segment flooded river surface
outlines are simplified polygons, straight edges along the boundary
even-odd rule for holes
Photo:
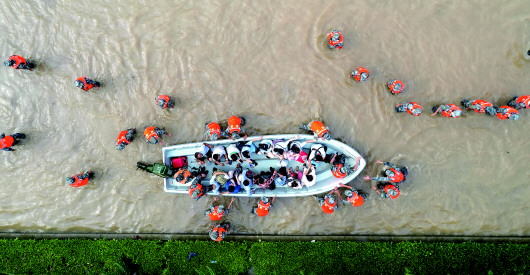
[[[29,137],[13,152],[0,151],[0,232],[206,233],[211,223],[203,214],[213,197],[193,201],[187,196],[164,193],[161,179],[136,169],[136,161],[157,162],[162,160],[161,145],[149,145],[139,138],[122,151],[117,151],[114,142],[120,130],[136,127],[141,133],[146,126],[163,126],[173,137],[163,137],[167,145],[204,141],[204,122],[224,121],[232,115],[245,116],[250,135],[293,133],[303,133],[298,127],[302,123],[321,118],[331,130],[333,136],[357,149],[369,162],[361,176],[349,184],[369,194],[366,204],[358,208],[342,204],[333,215],[323,214],[314,197],[278,198],[268,217],[260,218],[249,214],[257,199],[237,199],[227,218],[237,234],[305,234],[526,235],[530,234],[529,110],[521,110],[520,120],[506,121],[468,111],[460,118],[430,117],[432,106],[447,103],[459,104],[462,98],[487,100],[500,107],[516,95],[530,94],[530,62],[522,57],[529,38],[530,6],[526,0],[498,1],[229,1],[117,1],[16,0],[0,2],[0,48],[3,60],[15,53],[36,61],[39,66],[32,72],[3,67],[0,71],[0,131],[9,134],[22,131]],[[376,160],[391,161],[411,169],[407,182],[401,185],[402,196],[395,200],[380,199],[362,177],[379,173],[382,167]],[[86,187],[74,188],[66,185],[64,177],[93,169],[97,177]],[[394,104],[413,100],[424,106],[424,114],[419,117],[394,112]],[[335,52],[325,46],[325,34],[334,28],[343,31],[345,48]],[[72,84],[80,75],[102,81],[102,88],[85,93]],[[407,84],[407,92],[393,97],[385,87],[387,80],[398,78]],[[168,111],[156,107],[154,97],[164,93],[176,98],[176,107]],[[357,83],[347,77],[359,65],[372,71],[368,82]]]

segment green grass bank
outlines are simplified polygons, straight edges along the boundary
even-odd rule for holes
[[[7,274],[131,274],[135,273],[140,274],[236,274],[245,273],[251,270],[255,274],[463,274],[530,274],[530,245],[523,243],[488,243],[466,242],[457,243],[443,242],[363,242],[337,241],[315,242],[234,242],[228,241],[217,243],[209,241],[164,241],[124,239],[120,240],[54,239],[50,240],[0,239],[0,273]],[[188,260],[189,252],[199,253]]]

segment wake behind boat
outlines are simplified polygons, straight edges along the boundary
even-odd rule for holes
[[[314,136],[306,135],[285,134],[283,135],[269,135],[261,137],[250,137],[245,140],[241,139],[235,140],[230,139],[168,146],[163,148],[163,160],[164,164],[161,168],[167,167],[168,170],[176,170],[179,165],[178,163],[182,161],[187,164],[189,170],[197,169],[201,167],[195,159],[194,154],[203,148],[204,143],[215,146],[228,146],[243,141],[251,141],[257,147],[262,140],[281,141],[286,141],[293,138],[303,144],[302,150],[309,154],[312,146],[316,144],[321,144],[327,147],[327,154],[339,153],[344,155],[345,167],[354,167],[357,161],[357,169],[348,174],[343,178],[338,178],[333,175],[331,169],[330,163],[320,162],[316,164],[316,183],[310,187],[304,186],[300,189],[295,189],[286,185],[278,186],[273,190],[261,188],[255,188],[249,196],[242,188],[240,192],[234,193],[223,192],[219,195],[227,196],[246,197],[260,197],[264,196],[271,197],[291,197],[315,195],[328,192],[338,186],[339,183],[347,183],[357,177],[364,168],[367,163],[358,152],[349,146],[336,140],[322,140],[314,141]],[[248,169],[256,174],[269,171],[271,167],[275,169],[279,169],[281,164],[279,158],[268,158],[264,155],[251,152],[250,158],[258,164],[250,168],[250,163],[242,161],[242,169]],[[183,184],[179,183],[172,177],[168,177],[164,179],[164,190],[169,193],[188,194],[190,183]],[[225,172],[236,169],[236,163],[226,164],[223,166],[216,165],[212,162],[207,162],[204,166],[207,171],[206,177],[201,180],[201,184],[208,187],[214,168],[218,169]],[[294,170],[299,166],[299,170],[303,170],[303,163],[296,161],[284,161],[283,164]],[[206,193],[208,195],[217,195],[211,190]],[[169,172],[163,171],[162,174]]]

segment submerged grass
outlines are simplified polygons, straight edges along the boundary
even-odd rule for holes
[[[5,274],[184,274],[237,274],[246,273],[250,270],[256,274],[345,274],[349,273],[364,274],[530,274],[530,248],[529,244],[509,243],[487,243],[465,242],[460,243],[440,242],[339,242],[335,241],[321,242],[226,242],[216,243],[208,241],[172,241],[83,239],[53,240],[1,239],[0,244],[0,273]],[[195,257],[189,257],[190,252],[198,253]]]

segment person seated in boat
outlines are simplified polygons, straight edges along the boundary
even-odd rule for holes
[[[263,154],[265,157],[270,158],[275,158],[275,156],[273,152],[274,144],[272,140],[264,139],[259,142],[257,149],[256,154],[261,155]]]
[[[330,193],[326,194],[324,198],[320,197],[317,197],[318,202],[321,207],[323,212],[327,214],[331,214],[335,212],[337,210],[338,206],[338,202],[333,195],[334,191],[333,189]]]
[[[462,112],[460,108],[454,104],[444,104],[437,107],[437,106],[432,107],[433,114],[430,115],[433,116],[439,113],[440,113],[445,117],[456,118],[461,116]]]
[[[256,161],[251,158],[251,154],[257,152],[257,149],[253,142],[254,141],[262,139],[262,137],[257,139],[246,141],[241,141],[237,142],[236,146],[238,147],[241,153],[241,160],[243,160],[249,163],[250,167],[254,167],[258,165]]]
[[[311,162],[307,162],[304,166],[301,181],[302,186],[306,186],[309,187],[313,186],[316,182],[316,171],[312,163]]]
[[[198,177],[202,177],[199,175],[196,174],[198,173],[194,173],[189,170],[185,167],[180,167],[175,173],[173,177],[178,184],[187,184],[192,182]]]
[[[3,132],[0,136],[0,149],[6,151],[13,151],[17,150],[11,147],[14,146],[18,144],[20,140],[21,139],[25,139],[26,135],[22,133],[17,133],[10,135],[5,135]]]
[[[514,97],[511,101],[509,101],[507,105],[513,108],[518,109],[529,109],[530,107],[530,95],[525,95],[523,96],[518,96]]]
[[[336,154],[327,154],[327,148],[325,145],[319,144],[313,144],[311,147],[310,152],[308,157],[308,161],[309,161],[316,165],[317,164],[321,162],[327,163],[331,163],[331,161]]]
[[[357,207],[363,205],[367,196],[367,195],[354,189],[353,187],[340,183],[339,186],[346,188],[347,188],[344,192],[344,199],[342,199],[343,203],[350,203],[353,207]]]
[[[73,187],[80,187],[85,185],[89,183],[89,180],[93,178],[95,173],[89,170],[81,174],[77,174],[73,176],[69,177],[66,178],[66,183]]]
[[[331,171],[334,177],[339,178],[344,178],[348,175],[354,173],[357,169],[360,162],[361,158],[360,156],[356,158],[356,162],[354,166],[352,167],[346,167],[346,157],[342,154],[335,154],[331,161],[332,167],[331,166]]]
[[[260,217],[263,217],[269,214],[270,207],[272,207],[275,198],[271,199],[273,200],[271,202],[268,197],[264,196],[258,201],[257,207],[253,208],[251,213],[254,214],[255,214]]]
[[[285,167],[280,167],[277,171],[277,172],[274,179],[275,186],[283,186],[286,184],[287,178],[287,168]]]
[[[136,130],[135,128],[131,128],[120,132],[116,140],[116,146],[117,150],[123,150],[129,143],[133,141],[134,137],[135,132],[136,134]]]
[[[12,67],[15,69],[24,69],[32,71],[33,68],[35,68],[35,64],[31,61],[27,60],[21,56],[17,55],[11,55],[8,60],[4,62],[4,66],[8,67]]]
[[[385,169],[384,174],[385,172],[385,177],[373,177],[365,176],[364,179],[367,180],[372,180],[382,182],[389,182],[395,184],[404,182],[408,173],[408,169],[405,167],[401,167],[401,168],[390,162],[375,161],[377,162],[375,163],[382,164],[383,164],[389,167],[389,169]]]
[[[288,170],[287,169],[288,173],[286,183],[286,185],[294,189],[301,189],[303,186],[300,180],[299,176],[301,177],[303,172],[299,171],[299,167],[298,166],[294,169],[293,170],[291,166]]]
[[[492,116],[496,114],[496,109],[493,105],[493,104],[484,100],[470,100],[462,99],[461,103],[466,109],[475,111],[477,113],[485,113]]]
[[[85,91],[88,91],[93,88],[99,88],[101,85],[101,83],[97,81],[95,81],[89,78],[85,77],[79,77],[74,81],[74,85],[79,88]]]
[[[316,141],[317,140],[312,140],[301,142],[297,140],[296,140],[289,142],[287,147],[287,151],[285,154],[285,159],[289,161],[296,161],[301,163],[305,163],[307,160],[309,155],[303,148],[307,143],[311,143]]]
[[[199,180],[195,180],[188,188],[189,195],[192,199],[197,200],[198,200],[206,194],[207,190],[207,188],[199,182],[201,181]]]
[[[245,119],[241,117],[235,116],[233,116],[228,119],[228,126],[225,132],[228,137],[233,140],[238,139],[242,137],[246,140],[247,135],[245,131],[242,127],[245,123]]]
[[[230,224],[228,223],[222,223],[218,225],[213,225],[210,231],[209,232],[209,237],[214,241],[218,241],[218,242],[222,241],[229,232],[230,228]]]
[[[157,143],[163,144],[160,140],[164,134],[170,136],[172,135],[168,133],[163,129],[157,127],[151,126],[150,127],[146,127],[144,131],[144,136],[147,142],[147,143],[152,144],[159,144]]]
[[[312,132],[316,139],[330,140],[332,138],[330,134],[329,130],[322,122],[317,120],[313,120],[307,124],[302,124],[300,127],[301,129]]]
[[[231,144],[226,147],[226,150],[229,161],[229,164],[236,162],[242,163],[242,159],[241,152],[237,145],[235,144]]]
[[[211,141],[217,140],[219,138],[223,136],[227,136],[221,131],[221,126],[217,123],[216,122],[213,122],[205,124],[207,138]]]
[[[208,144],[204,143],[203,143],[200,148],[199,151],[195,152],[194,156],[197,163],[197,164],[202,166],[205,165],[208,160],[212,160],[212,151]]]
[[[228,174],[225,172],[215,168],[214,167],[212,176],[210,180],[210,186],[212,186],[212,189],[213,195],[218,195],[223,191],[225,191],[220,188],[222,187],[228,182],[229,178]]]
[[[203,143],[204,145],[209,147],[212,151],[212,159],[211,159],[215,164],[216,165],[224,166],[224,164],[220,161],[224,158],[226,164],[230,163],[229,162],[227,155],[226,149],[225,147],[221,145],[215,146],[205,143]]]
[[[400,191],[398,185],[396,185],[386,182],[381,182],[377,184],[377,187],[374,186],[373,189],[383,198],[397,199],[400,195]]]
[[[244,189],[247,196],[249,196],[254,193],[253,178],[254,180],[255,175],[253,172],[248,169],[244,169],[239,175],[236,179],[240,186]]]
[[[256,176],[256,180],[254,183],[258,188],[274,190],[276,188],[274,180],[276,176],[277,172],[274,168],[270,167],[269,171],[261,171],[259,175],[260,176]]]

